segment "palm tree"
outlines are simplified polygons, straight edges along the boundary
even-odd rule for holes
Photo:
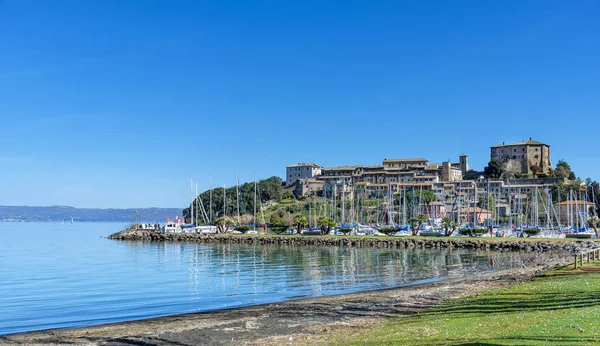
[[[224,233],[228,232],[229,228],[233,227],[235,224],[233,220],[231,218],[227,217],[222,217],[214,220],[214,223],[217,227],[218,233]]]
[[[458,226],[458,225],[452,218],[448,217],[444,217],[442,220],[442,224],[444,225],[445,233],[446,236],[451,236]],[[448,231],[451,230],[450,232]]]
[[[297,226],[297,231],[299,234],[302,228],[302,227],[308,225],[308,221],[306,216],[301,214],[298,214],[294,216],[294,222]]]
[[[422,223],[427,222],[427,218],[424,214],[420,214],[416,217],[409,220],[409,224],[411,225],[412,231],[412,235],[417,235],[419,232],[421,228]]]

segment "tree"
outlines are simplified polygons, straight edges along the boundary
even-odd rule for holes
[[[317,222],[318,222],[319,225],[324,225],[330,227],[335,227],[336,225],[335,221],[333,219],[326,217],[323,216],[319,217]]]
[[[496,201],[492,195],[487,195],[489,196],[478,196],[478,207],[491,211],[495,210],[496,206]]]
[[[284,200],[291,200],[295,199],[295,195],[290,191],[286,191],[282,194],[281,199]]]
[[[281,218],[277,213],[273,213],[270,218],[270,225],[275,226],[282,226],[283,224],[283,222]]]
[[[493,161],[492,159],[484,169],[484,174],[490,178],[495,179],[500,178],[502,175],[503,171],[503,167],[502,162],[499,161],[494,159]]]
[[[421,229],[421,225],[425,222],[427,222],[427,218],[424,214],[420,214],[416,217],[409,220],[409,224],[411,225],[412,231],[412,235],[417,235]]]
[[[572,170],[570,166],[567,162],[563,160],[559,160],[556,165],[556,169],[554,170],[554,174],[556,177],[570,179],[568,180],[573,180],[577,179],[575,174]]]
[[[234,230],[239,232],[243,234],[244,234],[252,229],[251,227],[246,225],[241,225],[243,226],[236,226],[234,229]]]
[[[520,176],[522,172],[522,167],[520,163],[518,161],[514,160],[508,160],[503,166],[503,170],[502,178],[511,179],[512,179],[516,178]]]
[[[412,203],[414,203],[415,206],[419,201],[420,198],[420,203],[429,204],[436,201],[437,197],[434,192],[433,192],[429,190],[423,190],[421,191],[414,191],[414,201],[413,198],[413,191],[409,191],[406,195],[407,199]],[[398,204],[401,199],[402,198],[398,198]]]
[[[458,227],[458,225],[452,218],[448,217],[444,217],[442,220],[442,224],[444,225],[445,233],[446,236],[451,236]]]
[[[535,176],[539,174],[538,173],[542,172],[542,168],[535,164],[534,164],[530,166],[530,170],[531,170],[533,175]]]
[[[217,227],[218,233],[227,233],[231,227],[232,227],[236,224],[234,222],[231,218],[227,217],[220,217],[222,218],[217,218],[214,222],[214,223]]]
[[[302,214],[296,214],[294,217],[294,222],[297,227],[298,234],[301,230],[304,226],[308,225],[308,221],[306,216]]]
[[[390,236],[397,233],[399,230],[399,229],[392,227],[383,227],[378,230],[381,233],[385,234],[386,236]]]

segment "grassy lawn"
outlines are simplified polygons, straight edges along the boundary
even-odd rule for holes
[[[600,262],[586,265],[581,269],[573,270],[572,265],[559,268],[540,275],[531,281],[509,287],[492,289],[478,295],[465,298],[449,300],[439,307],[409,316],[393,318],[380,325],[365,326],[365,328],[338,330],[327,336],[327,344],[350,345],[541,345],[600,344]]]

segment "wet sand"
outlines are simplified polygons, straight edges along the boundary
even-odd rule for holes
[[[0,336],[0,344],[38,344],[53,345],[64,344],[87,345],[257,345],[306,344],[327,340],[327,332],[341,325],[361,327],[372,325],[388,317],[411,313],[438,305],[442,300],[475,293],[489,288],[508,285],[529,280],[538,272],[567,262],[571,258],[548,254],[524,267],[397,288],[299,300],[286,302],[251,306],[203,313],[186,314],[88,327],[45,331]]]

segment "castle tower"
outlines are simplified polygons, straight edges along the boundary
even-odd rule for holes
[[[468,158],[468,156],[464,154],[463,154],[459,156],[460,160],[460,168],[462,172],[463,176],[469,171]]]

